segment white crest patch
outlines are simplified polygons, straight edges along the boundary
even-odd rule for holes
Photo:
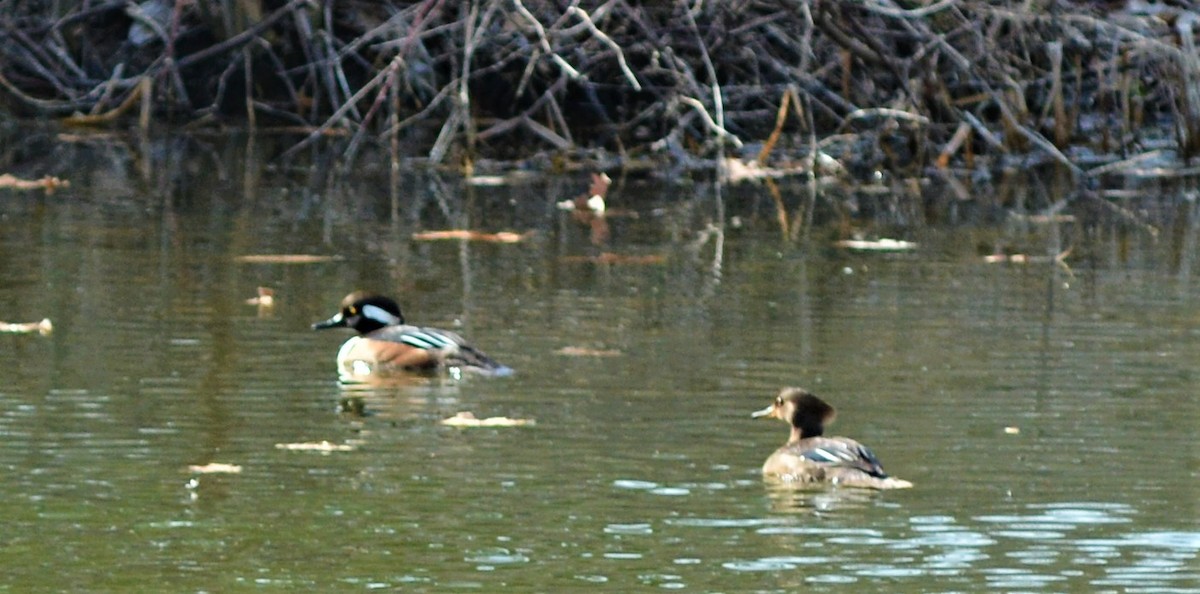
[[[400,318],[377,306],[368,304],[362,307],[362,315],[366,317],[387,325],[395,325],[400,323]]]
[[[592,195],[587,201],[587,205],[589,209],[598,214],[602,214],[605,212],[606,206],[604,198],[599,195]]]

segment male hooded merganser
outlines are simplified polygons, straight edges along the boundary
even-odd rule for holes
[[[752,414],[753,418],[776,418],[789,422],[792,427],[788,442],[775,451],[764,463],[763,474],[783,480],[807,483],[826,482],[843,486],[882,489],[910,488],[913,483],[888,476],[871,450],[857,441],[843,437],[823,437],[825,425],[833,421],[836,412],[834,408],[802,388],[787,387],[782,389],[771,406]]]
[[[460,335],[439,329],[406,325],[398,304],[390,298],[361,292],[354,292],[344,298],[339,312],[327,320],[313,324],[315,330],[338,327],[350,327],[360,334],[347,340],[339,350],[337,360],[340,377],[345,381],[362,381],[394,371],[424,371],[446,369],[457,375],[461,372],[471,372],[493,376],[507,376],[513,373],[512,369],[493,360],[469,344]]]
[[[570,211],[573,218],[583,226],[589,227],[591,244],[601,246],[608,242],[611,232],[606,213],[606,194],[613,180],[605,173],[592,173],[591,177],[592,183],[586,192],[570,200],[561,201],[557,205],[559,209]]]
[[[588,191],[570,200],[566,200],[558,203],[558,209],[572,211],[576,213],[586,213],[598,216],[604,215],[606,208],[605,198],[612,181],[608,175],[603,173],[592,173],[591,178],[592,182]]]

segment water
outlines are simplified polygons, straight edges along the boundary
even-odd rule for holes
[[[152,146],[141,169],[127,164],[124,145],[54,144],[50,152],[74,185],[54,195],[0,193],[0,321],[53,320],[51,337],[0,335],[0,485],[4,590],[320,591],[825,591],[836,592],[1083,591],[1200,592],[1200,461],[1194,438],[1200,412],[1194,384],[1200,352],[1191,215],[1172,220],[1157,240],[1118,222],[1059,229],[1002,222],[983,212],[938,225],[904,224],[905,212],[882,213],[877,228],[921,243],[914,254],[856,254],[829,247],[835,224],[818,222],[811,242],[782,241],[768,193],[753,186],[716,191],[709,183],[618,182],[609,207],[637,205],[639,217],[614,218],[611,251],[663,260],[599,265],[587,234],[552,206],[586,186],[582,176],[527,180],[497,188],[469,187],[429,172],[407,171],[394,207],[383,176],[366,171],[344,182],[264,166],[233,146],[202,152],[178,142]],[[388,386],[340,386],[332,358],[345,334],[308,330],[355,287],[396,294],[413,322],[455,329],[519,373],[503,380],[426,379]],[[806,385],[841,410],[833,430],[870,444],[890,472],[917,485],[909,491],[795,490],[762,483],[758,466],[787,436],[783,424],[749,419],[783,385]],[[975,244],[994,240],[1040,255],[1072,245],[1069,266],[983,264]],[[452,227],[537,232],[527,243],[411,242],[412,232]],[[537,421],[528,427],[460,429],[437,423],[462,410]],[[243,262],[239,256],[302,253],[337,259],[299,264]],[[277,289],[273,309],[245,304],[260,284]],[[239,465],[239,473],[204,473],[190,467],[214,463]],[[283,447],[322,442],[343,447],[334,451]],[[704,233],[724,216],[724,237]]]

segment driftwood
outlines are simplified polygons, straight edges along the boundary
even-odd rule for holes
[[[27,190],[41,190],[47,194],[51,194],[59,188],[70,187],[69,181],[52,176],[45,176],[39,179],[33,180],[29,180],[18,178],[10,174],[0,174],[0,189]]]
[[[399,159],[402,146],[435,162],[468,162],[479,157],[521,158],[542,151],[609,151],[625,156],[656,151],[669,158],[711,160],[746,145],[777,160],[801,159],[815,148],[813,138],[838,133],[854,137],[838,158],[864,167],[921,170],[990,155],[1040,156],[1087,176],[1070,156],[1080,147],[1125,158],[1145,150],[1142,135],[1172,136],[1181,159],[1200,154],[1200,65],[1195,42],[1197,14],[1161,4],[1154,14],[1125,12],[1108,3],[996,3],[983,0],[942,0],[901,4],[890,0],[747,0],[732,2],[635,2],[625,0],[559,3],[537,0],[282,2],[239,2],[116,1],[85,3],[42,3],[16,2],[0,11],[0,108],[22,115],[62,117],[79,124],[112,126],[137,116],[139,124],[241,120],[247,127],[306,126],[292,153],[339,130],[347,157],[372,142]],[[784,119],[789,107],[802,117]]]

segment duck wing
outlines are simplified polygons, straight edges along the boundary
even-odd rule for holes
[[[395,325],[382,328],[369,334],[369,339],[398,343],[426,352],[430,355],[430,359],[444,365],[474,368],[499,374],[512,370],[497,362],[466,342],[461,336],[453,332],[436,328],[405,325]]]
[[[465,342],[460,336],[452,332],[433,328],[404,325],[393,325],[381,328],[367,335],[371,339],[404,344],[414,348],[440,351],[448,349],[452,350]]]
[[[852,439],[840,437],[816,437],[802,440],[795,445],[798,455],[803,458],[819,464],[838,467],[855,469],[877,478],[888,478],[879,461],[871,450],[862,444]]]

